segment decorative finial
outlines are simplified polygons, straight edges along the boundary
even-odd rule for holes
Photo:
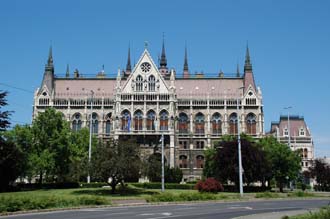
[[[66,78],[69,78],[70,77],[69,64],[67,64],[66,73]]]
[[[148,41],[145,41],[144,44],[145,49],[149,48],[148,47]]]

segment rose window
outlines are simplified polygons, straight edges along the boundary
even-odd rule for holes
[[[150,71],[151,67],[150,63],[146,62],[145,62],[143,63],[142,63],[140,67],[141,67],[142,72],[146,72],[145,73]]]

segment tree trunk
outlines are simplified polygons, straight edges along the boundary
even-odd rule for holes
[[[39,181],[40,186],[41,185],[43,180],[43,172],[41,170],[39,174],[40,174]]]

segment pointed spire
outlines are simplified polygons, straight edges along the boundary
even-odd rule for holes
[[[237,63],[236,77],[240,77],[240,75],[239,64]]]
[[[130,73],[131,71],[131,66],[130,51],[130,46],[129,44],[128,52],[128,56],[126,68],[126,73]]]
[[[48,58],[48,62],[47,60],[48,65],[52,65],[53,63],[52,49],[52,46],[50,46]]]
[[[185,46],[185,50],[184,65],[184,71],[188,71],[189,70],[188,65],[187,50],[187,46]]]
[[[167,65],[167,61],[165,51],[165,50],[164,35],[163,33],[163,37],[162,50],[160,62],[160,67],[166,68]]]
[[[69,78],[70,77],[69,64],[67,64],[66,73],[66,78]]]
[[[252,65],[250,59],[249,48],[247,43],[246,53],[245,60],[244,71],[252,71]]]

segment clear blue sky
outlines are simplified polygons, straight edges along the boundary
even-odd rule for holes
[[[293,106],[291,113],[304,116],[314,137],[317,156],[330,156],[330,27],[330,1],[324,0],[309,1],[293,0],[288,1],[274,0],[247,1],[243,0],[199,1],[177,0],[101,1],[29,0],[31,1],[1,0],[0,8],[0,89],[9,91],[9,109],[15,111],[12,117],[12,123],[31,123],[33,93],[28,92],[6,86],[2,83],[34,92],[41,82],[50,44],[53,46],[53,51],[56,74],[64,74],[68,62],[72,71],[77,68],[84,74],[96,74],[104,64],[106,73],[114,74],[118,67],[125,68],[129,42],[132,50],[132,61],[137,60],[143,50],[145,40],[149,42],[149,49],[155,60],[160,51],[163,31],[165,36],[168,65],[177,69],[177,73],[182,72],[185,41],[188,47],[189,65],[191,72],[200,71],[207,73],[215,73],[222,69],[226,74],[235,72],[237,61],[243,69],[246,42],[249,42],[251,56],[256,82],[262,89],[264,101],[265,129],[269,130],[271,121],[278,120],[280,115],[286,113],[282,107]]]

